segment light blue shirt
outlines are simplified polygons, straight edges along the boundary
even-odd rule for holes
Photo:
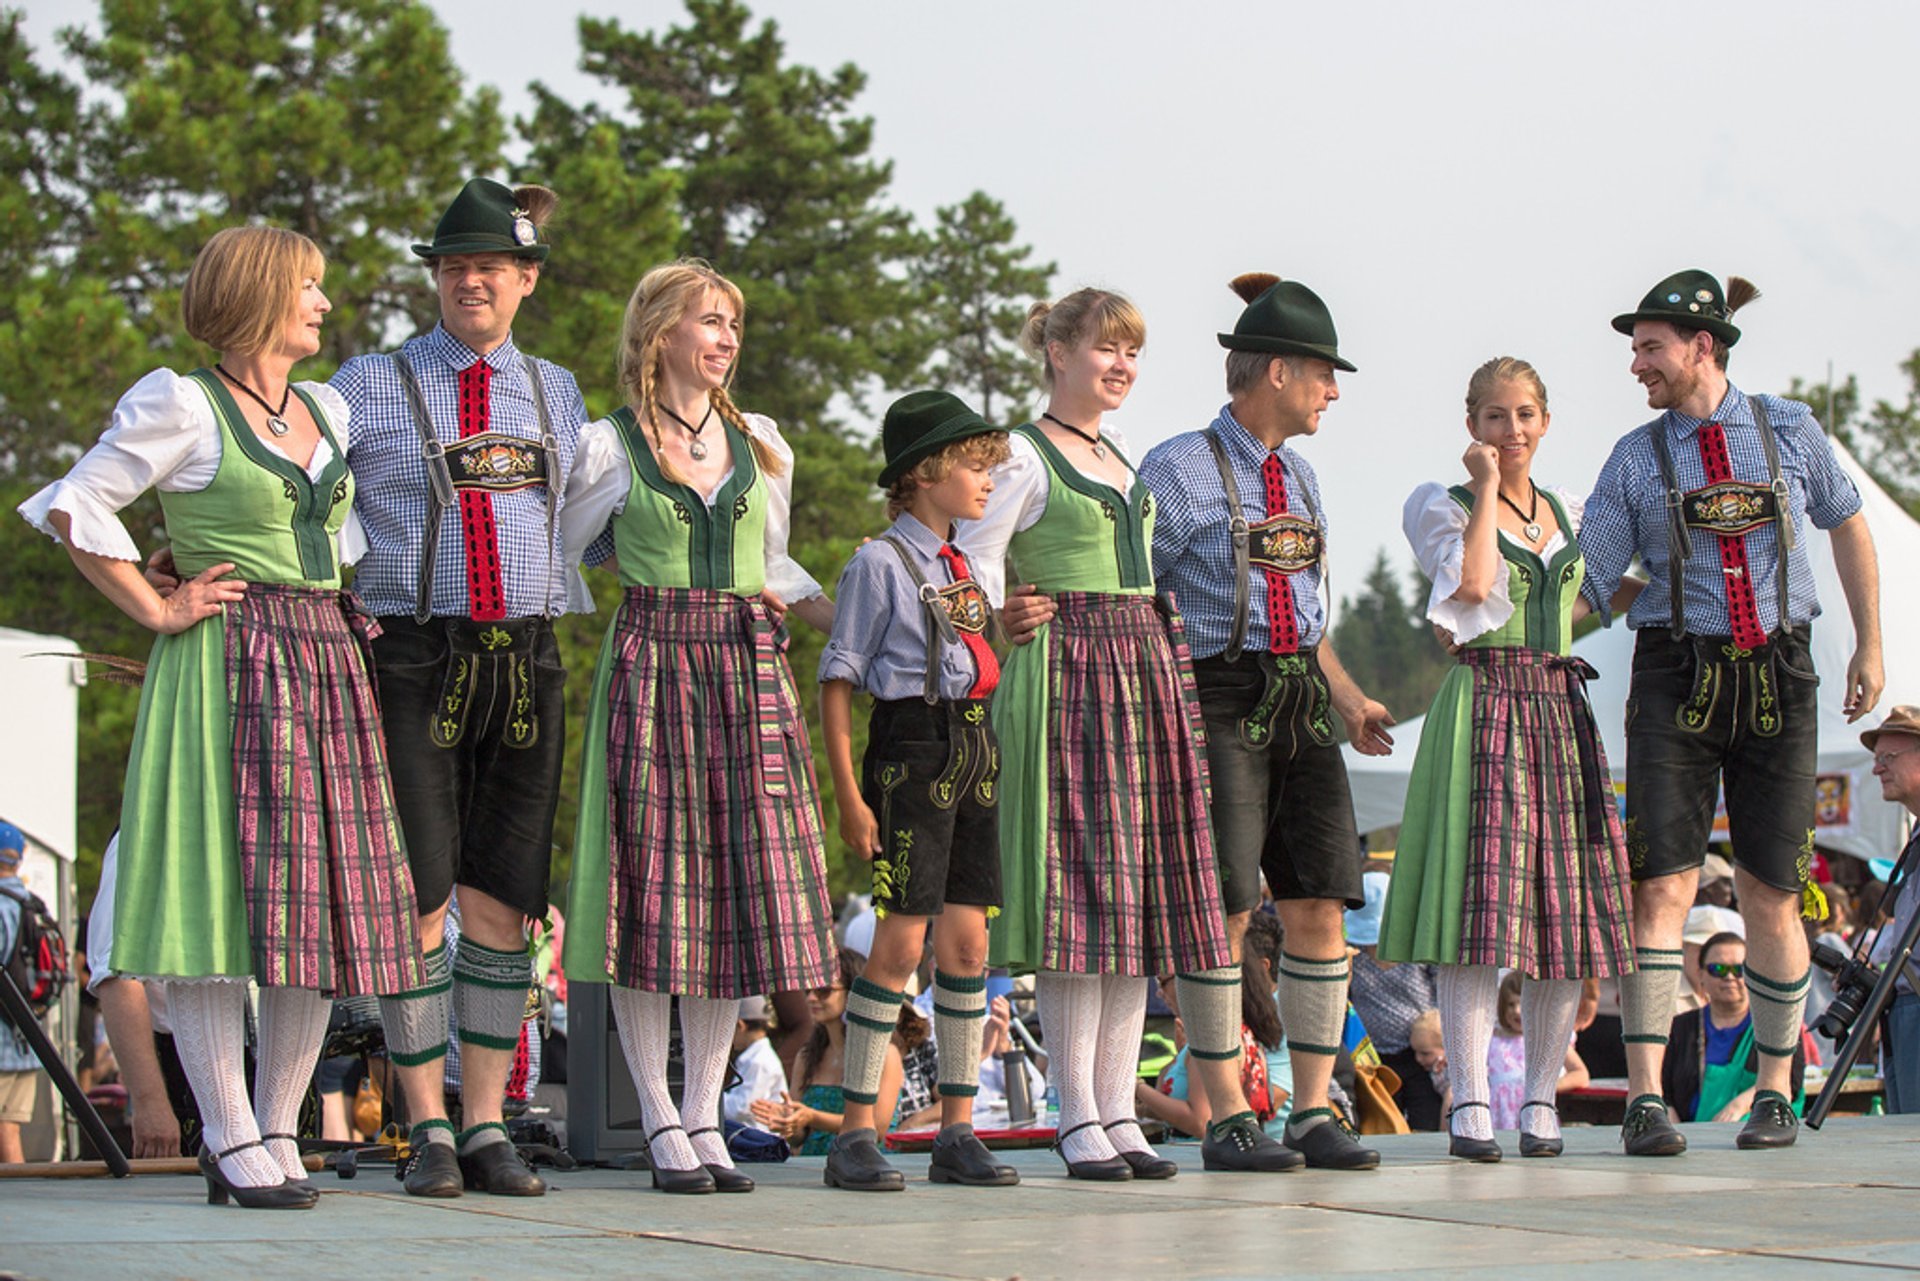
[[[0,1072],[32,1071],[40,1068],[39,1060],[19,1030],[8,1024],[0,1023]],[[21,905],[11,897],[0,895],[0,957],[10,956],[14,945],[21,915]],[[26,886],[16,875],[0,876],[0,888],[22,893],[26,892]]]
[[[947,562],[940,557],[943,540],[909,512],[902,514],[883,536],[859,547],[842,572],[835,594],[835,622],[818,667],[818,681],[846,680],[879,700],[894,700],[924,697],[928,649],[928,616],[914,581],[887,537],[899,539],[928,583],[939,589],[956,581]],[[976,663],[965,643],[941,645],[938,693],[944,699],[964,699],[977,681]]]

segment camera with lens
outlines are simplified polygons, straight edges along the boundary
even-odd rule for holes
[[[1811,961],[1832,976],[1835,994],[1827,1009],[1814,1024],[1814,1031],[1836,1044],[1846,1039],[1880,977],[1880,969],[1865,960],[1825,944],[1814,944],[1811,950]]]

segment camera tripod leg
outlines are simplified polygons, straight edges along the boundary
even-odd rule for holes
[[[1847,1078],[1895,996],[1897,983],[1903,972],[1920,992],[1920,983],[1914,983],[1913,955],[1920,942],[1920,912],[1916,912],[1907,924],[1891,956],[1853,1022],[1818,1097],[1806,1108],[1804,1122],[1809,1129],[1818,1130],[1832,1109]],[[1890,902],[1896,903],[1920,861],[1920,836],[1910,839],[1893,874],[1888,879]]]
[[[41,1027],[11,976],[0,968],[0,1006],[23,1035],[110,1170],[114,1177],[128,1177],[132,1171],[127,1159],[97,1111],[68,1070],[57,1049]]]

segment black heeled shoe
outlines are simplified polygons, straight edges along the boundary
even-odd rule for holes
[[[1172,1179],[1179,1173],[1179,1163],[1151,1152],[1115,1148],[1119,1156],[1128,1164],[1135,1179],[1158,1181]],[[1102,1129],[1110,1131],[1118,1126],[1130,1124],[1137,1125],[1137,1118],[1130,1117],[1115,1121],[1104,1123]]]
[[[317,1196],[319,1188],[310,1180],[303,1175],[295,1178],[286,1178],[286,1185],[312,1192]],[[300,1155],[297,1136],[283,1133],[262,1135],[262,1144],[278,1140],[294,1144],[297,1160]]]
[[[1093,1181],[1115,1182],[1133,1180],[1134,1173],[1131,1164],[1119,1155],[1104,1159],[1076,1162],[1068,1158],[1064,1151],[1065,1141],[1079,1131],[1090,1128],[1100,1128],[1100,1122],[1091,1119],[1056,1135],[1054,1148],[1065,1164],[1069,1177]]]
[[[1449,1109],[1447,1116],[1449,1135],[1449,1155],[1455,1158],[1481,1163],[1496,1163],[1502,1160],[1503,1152],[1497,1141],[1490,1139],[1479,1139],[1453,1134],[1451,1130],[1451,1121],[1456,1112],[1470,1108],[1479,1108],[1490,1112],[1490,1106],[1483,1102],[1468,1102]]]
[[[244,1209],[309,1209],[318,1203],[318,1193],[309,1186],[303,1190],[286,1182],[260,1187],[242,1186],[231,1183],[217,1165],[220,1160],[249,1148],[264,1148],[263,1142],[257,1140],[236,1145],[216,1155],[203,1148],[198,1157],[198,1166],[207,1184],[207,1199],[209,1205],[226,1205],[230,1199]]]
[[[1549,1138],[1532,1135],[1522,1128],[1519,1140],[1519,1152],[1522,1157],[1556,1157],[1561,1155],[1564,1149],[1564,1139],[1559,1137]],[[1521,1112],[1522,1120],[1527,1108],[1543,1108],[1558,1116],[1557,1107],[1551,1103],[1533,1101],[1523,1105]]]
[[[703,1167],[713,1180],[716,1193],[751,1193],[756,1185],[753,1179],[733,1166],[703,1162]],[[718,1127],[709,1126],[687,1132],[690,1140],[704,1134],[720,1134]],[[697,1145],[695,1151],[699,1155]]]
[[[664,1192],[675,1194],[707,1194],[716,1191],[716,1181],[705,1165],[697,1165],[690,1170],[662,1169],[654,1162],[651,1145],[659,1135],[676,1130],[686,1133],[682,1125],[667,1125],[646,1136],[646,1141],[653,1187]]]

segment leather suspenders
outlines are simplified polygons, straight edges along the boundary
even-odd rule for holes
[[[960,637],[952,622],[939,590],[926,578],[906,548],[896,537],[884,534],[882,540],[893,548],[907,571],[928,616],[928,636],[923,699],[930,705],[940,703],[941,645],[960,644]]]
[[[1230,517],[1229,527],[1234,569],[1235,597],[1233,625],[1224,655],[1228,662],[1236,662],[1244,651],[1249,625],[1251,554],[1251,527],[1245,517],[1239,492],[1224,444],[1217,432],[1210,426],[1205,433],[1219,472]],[[1307,486],[1301,484],[1300,498],[1309,519],[1319,523]],[[1324,558],[1321,562],[1323,583],[1328,581]]]

